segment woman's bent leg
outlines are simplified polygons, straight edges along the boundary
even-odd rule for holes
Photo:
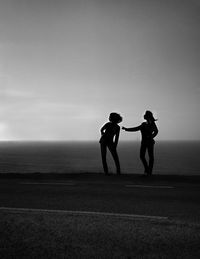
[[[104,144],[99,145],[101,146],[101,152],[102,162],[105,175],[106,174],[108,174],[108,168],[106,158],[107,150],[107,146]]]
[[[116,148],[114,145],[109,145],[108,147],[111,153],[115,163],[117,174],[121,174],[121,171],[119,159]]]

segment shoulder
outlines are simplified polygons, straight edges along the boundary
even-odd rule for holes
[[[154,122],[153,124],[153,128],[157,130],[158,130],[156,123]]]
[[[110,122],[106,122],[108,123],[105,123],[103,127],[109,127],[111,123]]]
[[[118,125],[116,125],[116,128],[119,132],[120,130],[120,126]]]
[[[156,128],[157,126],[155,122],[154,121],[153,123]]]
[[[120,126],[117,124],[112,124],[113,129],[118,130],[120,130]]]
[[[111,126],[113,131],[114,129],[115,132],[119,132],[120,130],[120,126],[117,124],[111,124],[110,128]]]

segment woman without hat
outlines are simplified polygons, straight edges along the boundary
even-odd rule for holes
[[[141,143],[140,154],[140,158],[143,164],[144,168],[144,173],[149,176],[152,175],[153,168],[154,162],[154,145],[155,143],[154,138],[158,133],[158,129],[155,123],[156,119],[154,117],[152,112],[147,110],[144,115],[144,120],[145,118],[146,122],[144,122],[140,125],[136,127],[130,128],[122,127],[123,130],[131,132],[141,131],[142,138]],[[146,151],[148,151],[149,158],[149,162],[147,162],[146,157],[145,159]]]

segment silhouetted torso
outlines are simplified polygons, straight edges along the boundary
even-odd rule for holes
[[[103,132],[100,140],[100,143],[105,143],[110,144],[108,143],[112,144],[114,139],[114,136],[118,134],[119,134],[120,128],[120,126],[114,123],[110,122],[106,123],[102,129]]]
[[[141,133],[142,137],[142,142],[147,142],[145,143],[154,142],[153,137],[152,138],[153,134],[153,133],[155,130],[155,123],[150,124],[146,122],[143,122],[140,126]]]

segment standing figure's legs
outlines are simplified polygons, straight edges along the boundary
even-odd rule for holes
[[[143,164],[145,171],[144,173],[148,174],[149,169],[148,166],[145,156],[146,152],[147,146],[145,143],[141,143],[140,154],[140,158]]]
[[[117,174],[121,174],[121,170],[120,165],[119,158],[118,156],[116,147],[112,144],[111,143],[108,147],[111,153],[115,163],[116,169]]]
[[[106,145],[101,143],[100,147],[101,145],[101,152],[102,162],[105,175],[106,174],[108,174],[108,168],[106,158],[107,150],[107,146]]]
[[[149,163],[149,172],[148,172],[150,176],[152,173],[154,162],[154,143],[153,143],[149,145],[148,146]]]

